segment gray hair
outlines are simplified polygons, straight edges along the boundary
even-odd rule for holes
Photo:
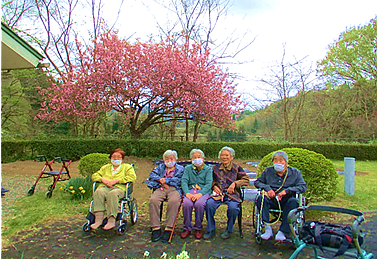
[[[190,159],[192,159],[192,157],[193,153],[198,152],[202,155],[203,159],[205,157],[204,152],[202,150],[198,149],[192,149],[190,153]]]
[[[226,150],[230,152],[231,157],[235,157],[235,150],[233,148],[226,146],[224,147],[219,151],[218,158],[220,158],[220,155],[223,150]]]
[[[178,155],[176,151],[174,150],[170,150],[170,149],[166,151],[165,151],[163,155],[164,160],[166,156],[168,156],[172,155],[176,158],[174,159],[178,159]]]
[[[287,163],[288,161],[288,156],[286,152],[280,150],[275,152],[274,152],[272,156],[272,161],[273,161],[275,156],[279,156],[283,157],[286,161]]]

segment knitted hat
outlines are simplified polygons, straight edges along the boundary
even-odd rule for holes
[[[273,153],[272,158],[272,162],[273,160],[276,155],[280,156],[284,158],[287,163],[288,161],[288,156],[286,152],[282,151],[277,151]]]

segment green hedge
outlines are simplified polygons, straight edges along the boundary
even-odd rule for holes
[[[178,153],[179,157],[188,157],[189,153],[192,148],[198,148],[202,149],[208,158],[216,158],[220,149],[224,146],[230,146],[236,150],[236,158],[247,159],[260,159],[272,151],[284,148],[304,148],[322,154],[327,158],[341,160],[345,157],[354,157],[358,160],[377,160],[377,144],[337,144],[328,143],[310,144],[292,144],[260,143],[236,142],[232,143],[226,142],[198,142],[164,141],[129,139],[77,139],[53,140],[30,140],[8,141],[2,141],[1,146],[1,157],[2,163],[20,160],[30,160],[42,154],[50,158],[58,156],[74,160],[78,160],[85,155],[93,153],[107,153],[116,148],[120,148],[124,150],[128,156],[160,158],[166,149],[175,149]]]

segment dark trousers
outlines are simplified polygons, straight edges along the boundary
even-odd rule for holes
[[[295,197],[291,196],[286,196],[280,201],[280,205],[283,212],[282,213],[282,223],[280,226],[279,230],[285,234],[285,235],[289,235],[291,231],[290,230],[289,224],[287,218],[289,212],[293,209],[298,207],[299,205],[298,201]],[[264,197],[263,206],[262,212],[260,208],[261,208],[262,199],[263,195],[260,195],[257,200],[257,207],[260,212],[261,211],[261,212],[262,218],[264,222],[269,222],[269,209],[278,209],[277,199],[271,199],[267,196]]]
[[[227,231],[232,234],[234,224],[240,211],[240,203],[234,200],[229,200],[227,196],[225,196],[223,202],[220,200],[215,200],[211,198],[207,200],[206,212],[207,222],[208,220],[207,228],[207,232],[209,232],[215,230],[215,221],[214,216],[217,209],[221,204],[225,204],[228,206],[227,215],[228,219],[227,224]]]

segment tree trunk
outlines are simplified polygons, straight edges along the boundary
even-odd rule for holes
[[[198,119],[195,123],[194,129],[193,142],[197,142],[198,134],[198,130],[200,126],[199,120]]]
[[[169,130],[170,135],[170,139],[173,141],[175,140],[176,126],[177,122],[178,121],[174,120],[170,122],[172,123],[171,124]]]
[[[187,114],[186,117],[186,130],[185,128],[186,132],[186,142],[190,141],[189,140],[189,122]]]

